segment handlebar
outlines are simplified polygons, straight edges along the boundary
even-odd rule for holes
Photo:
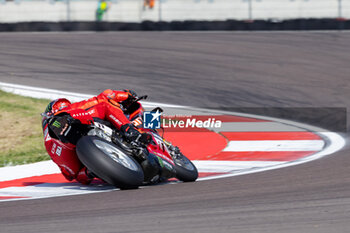
[[[142,96],[139,96],[141,97],[136,98],[134,102],[138,102],[138,101],[147,99],[148,96],[146,95]]]

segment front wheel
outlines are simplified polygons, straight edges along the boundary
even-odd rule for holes
[[[115,145],[95,136],[85,136],[80,139],[77,144],[76,149],[77,154],[81,162],[92,172],[98,177],[108,183],[120,188],[125,189],[136,188],[141,185],[144,179],[144,175],[141,166],[123,150]]]
[[[198,173],[197,169],[193,163],[186,157],[182,154],[180,153],[179,155],[174,158],[176,174],[176,178],[184,182],[191,182],[195,181],[198,177]]]

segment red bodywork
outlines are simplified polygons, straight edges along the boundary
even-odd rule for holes
[[[56,163],[67,180],[72,181],[74,179],[83,184],[89,184],[92,180],[86,174],[86,168],[80,161],[76,153],[76,146],[70,143],[64,143],[57,139],[50,137],[48,130],[48,124],[43,127],[44,131],[44,141],[46,149],[52,160]],[[165,160],[170,164],[174,165],[173,159],[170,155],[166,145],[161,137],[157,133],[156,131],[142,128],[142,121],[143,109],[140,103],[139,106],[133,113],[128,116],[124,117],[131,121],[137,128],[138,126],[140,132],[146,132],[151,133],[154,143],[149,144],[147,148],[149,152]],[[103,106],[99,104],[86,111],[82,109],[65,109],[65,112],[70,114],[74,118],[79,120],[83,124],[93,124],[93,117],[97,117],[102,119],[111,121],[109,115],[105,113],[109,109],[102,111]],[[112,123],[115,123],[115,119],[112,119]]]
[[[139,108],[132,113],[129,118],[133,124],[137,127],[138,127],[140,132],[146,132],[151,134],[154,143],[149,144],[147,148],[149,152],[165,160],[174,166],[174,162],[166,145],[162,137],[160,137],[156,131],[151,129],[146,129],[142,128],[143,124],[142,116],[143,116],[144,109],[143,109],[141,103],[139,107]]]

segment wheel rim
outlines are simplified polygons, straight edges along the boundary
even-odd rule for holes
[[[93,140],[93,142],[96,146],[98,148],[105,154],[107,155],[115,161],[127,168],[131,170],[137,171],[139,168],[131,158],[118,148],[106,142],[99,140]]]

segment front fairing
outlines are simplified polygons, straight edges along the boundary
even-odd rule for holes
[[[176,173],[175,166],[175,164],[172,158],[168,149],[163,140],[159,135],[154,132],[149,132],[152,136],[152,141],[148,146],[147,148],[149,152],[157,157],[160,167],[161,165],[162,171],[162,177],[167,178],[175,177]]]
[[[140,132],[145,133],[149,133],[152,137],[152,141],[147,148],[149,153],[155,156],[159,164],[162,169],[161,176],[166,179],[174,177],[176,176],[175,164],[171,156],[167,146],[164,142],[163,138],[159,135],[157,131],[153,129],[147,129],[143,128],[143,114],[144,110],[141,104],[137,102],[137,105],[134,105],[128,115],[129,120],[133,123],[134,126],[138,128]]]

